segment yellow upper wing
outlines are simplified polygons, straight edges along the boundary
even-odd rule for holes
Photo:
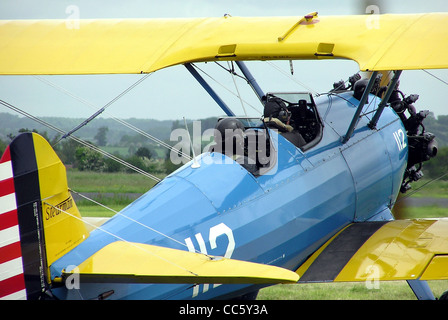
[[[357,61],[361,70],[390,70],[448,68],[448,13],[433,13],[427,14],[392,15],[325,16],[307,20],[300,17],[274,17],[252,18],[229,17],[215,18],[173,19],[80,20],[78,25],[65,20],[0,20],[0,74],[98,74],[150,72],[173,65],[189,62],[221,60],[255,60],[343,58]]]
[[[342,230],[317,251],[296,271],[301,277],[299,282],[344,281],[391,280],[435,280],[448,279],[448,219],[435,219],[398,220],[389,222],[371,222],[355,223]]]

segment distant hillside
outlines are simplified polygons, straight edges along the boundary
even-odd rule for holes
[[[107,140],[107,145],[118,145],[124,135],[134,136],[138,134],[112,119],[99,118],[94,120],[80,130],[75,135],[85,140],[93,141],[100,127],[108,127]],[[52,138],[57,134],[54,131],[30,119],[7,113],[0,113],[0,139],[4,141],[10,141],[7,137],[8,134],[16,135],[20,129],[25,128],[30,130],[35,129],[39,132],[47,132],[48,138]],[[163,141],[169,140],[172,129],[183,127],[183,121],[177,120],[168,120],[140,119],[132,118],[125,121]],[[448,115],[440,115],[437,119],[431,114],[424,122],[426,130],[435,134],[440,147],[448,146]],[[43,120],[67,132],[81,123],[86,119],[79,118],[42,117]],[[216,123],[216,118],[202,119],[201,126],[203,131],[208,128],[213,128]]]
[[[75,135],[85,140],[94,141],[94,138],[97,133],[99,128],[108,126],[107,141],[108,145],[116,145],[124,135],[135,135],[135,132],[112,119],[97,118],[79,130]],[[0,113],[0,139],[6,140],[8,134],[17,135],[19,129],[25,128],[30,130],[35,129],[40,133],[47,132],[48,138],[52,138],[58,133],[30,119],[7,113]],[[138,119],[132,118],[125,121],[140,129],[162,140],[169,139],[173,121],[170,120],[162,121],[150,119]],[[76,118],[46,117],[42,117],[41,119],[67,132],[83,122],[86,119]]]

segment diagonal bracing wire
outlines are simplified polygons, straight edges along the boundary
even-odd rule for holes
[[[230,72],[233,82],[239,98],[243,111],[245,116],[248,117],[247,112],[244,106],[244,102],[238,88],[235,78],[235,72],[233,71],[234,72]],[[228,60],[228,66],[230,70],[230,63]],[[232,70],[234,70],[233,65],[233,61],[232,64]]]
[[[448,85],[448,82],[444,80],[437,76],[425,69],[421,69],[421,70],[430,75],[441,82],[441,83],[445,83],[443,84]]]
[[[129,92],[138,85],[151,75],[153,73],[149,73],[144,76],[127,88],[117,96],[109,102],[80,124],[65,134],[56,142],[56,144],[81,128],[86,125],[91,121],[98,116],[103,112],[111,105],[117,101],[122,97]]]
[[[161,181],[161,179],[133,165],[105,151],[83,140],[72,135],[68,136],[68,137],[74,140],[82,145],[87,147],[100,153],[105,156],[114,160],[136,172],[141,174],[152,179],[157,182]],[[66,134],[66,132],[59,128],[54,126],[49,123],[30,114],[19,108],[14,106],[3,100],[0,100],[0,104],[41,124],[61,134]]]
[[[295,82],[310,92],[314,94],[313,95],[317,96],[321,95],[319,93],[296,78],[292,76],[287,72],[283,70],[274,63],[272,61],[266,60],[265,62],[272,67],[278,71],[291,80]]]
[[[230,89],[225,86],[209,74],[195,64],[192,64],[193,66],[194,67],[202,73],[221,87],[228,92],[234,96],[238,98],[247,105],[255,111],[261,115],[262,113],[261,111],[245,100],[238,94],[235,93]],[[225,70],[229,72],[226,68],[217,63],[217,64]],[[241,77],[240,75],[234,74],[236,76]],[[243,79],[244,79],[247,81],[244,77]]]
[[[126,215],[107,206],[95,200],[84,195],[83,194],[73,190],[74,189],[69,189],[69,191],[101,207],[114,213],[114,215],[120,216],[137,224],[138,224],[144,228],[154,232],[185,247],[188,248],[187,244],[169,236],[155,229],[136,220]],[[200,253],[206,255],[206,256],[211,258],[208,254],[200,252],[199,250],[195,249],[194,249],[196,253]]]
[[[146,253],[147,253],[170,264],[191,274],[195,276],[198,276],[198,274],[180,265],[173,261],[171,261],[149,250],[145,247],[146,248],[143,248],[132,242],[128,241],[125,239],[104,229],[104,228],[96,226],[93,224],[66,211],[56,207],[51,204],[47,202],[43,201],[43,203],[53,208],[63,212],[68,215],[89,225],[96,229],[101,231],[109,235],[114,237],[119,240],[127,243]]]
[[[177,154],[187,159],[187,160],[191,160],[191,156],[157,138],[127,122],[124,120],[115,117],[103,110],[102,112],[115,121],[136,132],[155,142]],[[80,102],[91,108],[96,110],[98,108],[94,104],[74,94],[62,87],[54,83],[47,79],[37,76],[34,77],[41,81],[63,93]],[[100,110],[104,108],[103,106]]]

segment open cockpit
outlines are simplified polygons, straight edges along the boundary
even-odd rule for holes
[[[316,145],[322,139],[322,123],[318,114],[316,106],[313,97],[310,93],[267,93],[264,111],[264,121],[268,127],[278,129],[280,134],[303,151],[305,151]]]
[[[232,117],[220,118],[215,126],[214,137],[214,143],[208,151],[221,153],[238,163],[255,176],[259,176],[270,169],[276,162],[276,154],[273,150],[271,135],[268,129],[275,130],[287,140],[302,151],[306,151],[314,146],[321,140],[323,128],[313,97],[310,93],[269,93],[263,97],[264,113],[262,118]]]

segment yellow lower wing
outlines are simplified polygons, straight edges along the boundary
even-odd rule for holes
[[[277,267],[217,257],[212,257],[202,254],[144,244],[117,241],[106,246],[93,255],[73,270],[64,271],[63,277],[67,277],[75,273],[79,273],[82,282],[109,282],[132,283],[191,283],[195,284],[208,283],[237,284],[243,283],[262,284],[289,283],[296,283],[299,277],[295,272]]]
[[[349,226],[332,238],[319,250],[313,255],[296,271],[301,277],[299,282],[344,281],[393,280],[435,280],[448,279],[448,219],[417,219],[415,220],[399,220],[388,222],[372,222],[356,223]]]

